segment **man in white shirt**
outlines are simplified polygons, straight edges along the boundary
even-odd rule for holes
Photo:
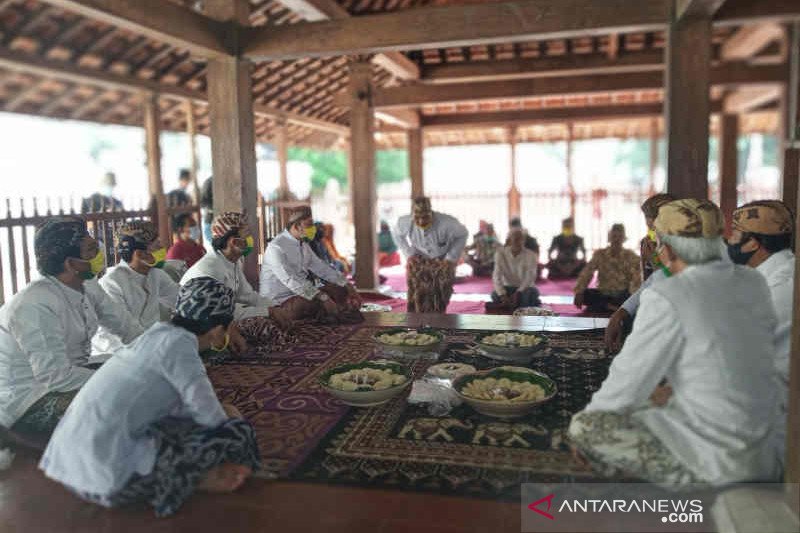
[[[99,282],[112,301],[126,309],[139,323],[144,331],[160,320],[168,320],[175,307],[179,286],[162,269],[166,256],[166,249],[161,245],[155,225],[148,221],[131,221],[122,225],[116,233],[117,251],[121,260],[119,264],[109,269]],[[93,356],[109,356],[124,345],[118,335],[101,326],[92,341]]]
[[[42,275],[15,295],[0,308],[0,426],[32,440],[28,444],[43,445],[36,437],[47,439],[77,391],[94,373],[88,366],[92,338],[100,325],[117,335],[125,342],[130,342],[144,331],[125,308],[112,302],[94,279],[104,266],[105,259],[96,240],[89,235],[85,221],[76,217],[49,217],[36,231],[34,241],[37,268]]]
[[[433,211],[428,197],[420,197],[413,200],[412,206],[413,214],[400,217],[394,230],[394,240],[407,259],[408,312],[433,312],[444,313],[452,295],[456,266],[461,257],[467,241],[468,233],[467,228],[452,216]]]
[[[289,321],[310,317],[325,321],[341,321],[362,320],[360,313],[361,300],[355,288],[347,282],[346,277],[319,258],[308,244],[316,235],[317,227],[314,223],[311,208],[304,205],[290,212],[285,230],[272,240],[264,253],[261,270],[259,293],[288,313]],[[318,287],[311,278],[312,273],[324,283]]]
[[[643,292],[631,335],[612,364],[608,376],[585,409],[573,417],[568,433],[577,457],[586,460],[606,477],[629,476],[676,488],[691,483],[704,483],[716,486],[743,481],[777,481],[780,475],[783,444],[780,434],[780,409],[772,358],[776,318],[763,277],[748,269],[720,260],[720,237],[723,227],[721,211],[708,200],[674,200],[661,208],[655,223],[660,259],[673,275]],[[672,387],[672,395],[662,407],[647,402],[664,377]]]
[[[287,342],[284,330],[288,329],[290,325],[286,312],[276,307],[274,302],[255,291],[246,278],[242,266],[242,258],[253,251],[254,241],[246,215],[236,212],[225,212],[216,217],[212,224],[212,252],[205,255],[186,272],[179,283],[184,286],[189,280],[201,277],[210,277],[222,283],[233,291],[236,305],[234,315],[236,328],[232,328],[232,332],[239,332],[249,343],[275,350]],[[231,342],[239,351],[247,347],[244,342],[231,336]]]
[[[728,243],[728,253],[733,262],[754,268],[765,277],[771,294],[771,298],[778,320],[778,326],[776,330],[776,369],[780,376],[782,387],[782,402],[785,408],[789,379],[790,338],[791,329],[794,288],[795,256],[792,252],[793,230],[794,221],[791,212],[783,202],[776,200],[763,200],[745,204],[733,212],[732,233]]]
[[[535,280],[537,279],[538,257],[537,253],[525,247],[526,235],[521,229],[512,229],[509,234],[507,245],[497,250],[494,259],[494,269],[492,278],[494,290],[492,297],[493,302],[502,304],[504,308],[511,312],[520,307],[531,307],[540,305],[539,292],[535,285]]]

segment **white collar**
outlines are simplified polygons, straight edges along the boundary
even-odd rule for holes
[[[119,264],[119,266],[120,266],[127,269],[128,272],[132,274],[138,279],[146,278],[148,276],[143,274],[142,274],[133,269],[127,262],[121,260]],[[151,271],[148,271],[148,275],[149,273]]]
[[[795,259],[794,255],[790,249],[785,249],[771,255],[766,260],[756,267],[756,268],[764,277],[768,279],[788,265],[792,264]]]

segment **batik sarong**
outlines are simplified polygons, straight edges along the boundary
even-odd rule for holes
[[[661,485],[667,488],[678,489],[683,485],[704,483],[701,479],[676,458],[646,426],[629,415],[600,411],[584,411],[573,416],[569,429],[569,440],[586,458],[597,472],[607,478],[632,477]]]
[[[429,313],[444,313],[452,295],[455,276],[455,265],[449,261],[437,259],[430,259],[417,256],[407,262],[408,303],[407,308],[408,312]]]
[[[66,392],[51,392],[42,397],[29,408],[25,412],[11,427],[11,431],[26,439],[42,440],[46,444],[56,427],[79,390],[79,389]]]
[[[273,319],[263,316],[258,316],[241,319],[235,323],[241,335],[250,345],[260,347],[265,347],[268,352],[275,352],[281,349],[287,344],[293,341],[291,334],[281,328]]]
[[[226,463],[246,466],[255,471],[260,467],[260,457],[253,428],[247,421],[237,418],[230,419],[213,428],[200,425],[191,420],[170,417],[153,424],[148,431],[149,436],[155,437],[158,447],[157,457],[152,471],[144,476],[135,474],[122,489],[110,496],[99,496],[86,493],[78,493],[83,499],[113,507],[144,501],[153,507],[157,516],[162,517],[174,514],[194,492],[198,484],[202,482],[208,471],[221,464]]]

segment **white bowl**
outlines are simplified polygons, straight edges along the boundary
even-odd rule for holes
[[[372,337],[374,341],[386,351],[390,352],[393,351],[411,354],[429,352],[438,352],[444,339],[444,335],[439,331],[432,329],[421,329],[415,330],[407,328],[391,328],[393,329],[384,330],[377,332]],[[382,342],[378,337],[384,335],[411,331],[417,331],[435,336],[438,340],[432,343],[424,345],[416,345],[390,344]]]
[[[402,393],[412,382],[412,377],[409,369],[397,363],[391,362],[384,362],[366,361],[364,362],[341,365],[323,373],[319,380],[320,385],[327,391],[347,405],[358,407],[370,407],[383,404]],[[363,391],[346,391],[332,387],[328,383],[332,375],[360,368],[370,367],[379,368],[391,367],[394,372],[405,376],[407,381],[386,389]]]
[[[524,416],[540,405],[552,399],[557,394],[557,388],[555,382],[545,374],[526,368],[508,366],[482,371],[458,377],[453,381],[453,389],[461,399],[479,413],[491,417],[503,419],[512,419]],[[508,377],[513,380],[529,381],[541,385],[545,390],[546,395],[543,399],[515,402],[492,400],[483,400],[462,394],[461,389],[470,381],[477,378],[493,377],[495,376]]]

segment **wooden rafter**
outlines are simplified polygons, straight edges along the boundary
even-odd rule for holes
[[[432,48],[455,47],[481,43],[526,41],[541,38],[561,38],[576,35],[590,35],[612,31],[653,30],[661,29],[670,20],[671,2],[664,0],[650,0],[646,2],[632,2],[628,0],[606,0],[602,2],[587,0],[520,0],[511,2],[471,4],[414,9],[384,14],[275,27],[268,30],[252,29],[244,47],[245,55],[258,60],[318,56],[368,54],[377,52]]]
[[[187,49],[205,57],[214,57],[231,54],[223,42],[224,26],[191,10],[163,0],[41,0],[56,7],[93,19]]]

